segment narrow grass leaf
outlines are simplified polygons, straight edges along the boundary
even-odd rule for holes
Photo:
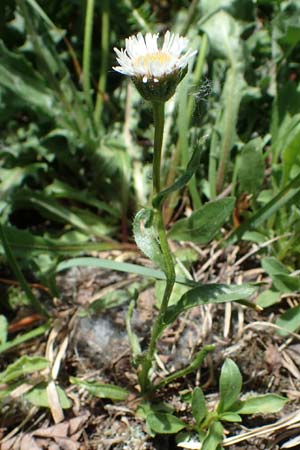
[[[4,315],[0,315],[0,344],[2,344],[6,343],[7,339],[7,335],[8,325],[6,317]]]
[[[70,383],[74,384],[87,390],[91,394],[96,397],[101,398],[108,398],[112,400],[117,400],[124,401],[128,397],[129,393],[128,391],[120,387],[114,385],[108,384],[103,384],[93,381],[84,381],[78,378],[74,377],[70,377]]]
[[[149,268],[135,264],[128,263],[124,263],[117,261],[103,259],[99,258],[89,257],[78,257],[80,258],[75,258],[59,263],[56,269],[56,272],[79,266],[84,267],[96,267],[110,270],[114,270],[123,272],[128,273],[132,273],[143,276],[161,280],[165,280],[166,279],[165,275],[162,271],[154,269]],[[176,282],[182,284],[190,286],[195,286],[196,283],[194,281],[188,280],[182,277],[176,277]]]
[[[44,334],[50,329],[51,323],[49,320],[48,322],[26,333],[24,333],[17,337],[0,345],[0,354],[23,343],[35,338],[43,334]]]
[[[109,234],[113,229],[113,227],[109,226],[99,219],[99,216],[87,210],[73,207],[72,210],[61,205],[61,204],[51,197],[39,192],[38,193],[25,190],[16,193],[13,198],[14,207],[18,209],[19,205],[29,204],[39,211],[43,215],[51,219],[57,220],[61,222],[70,224],[89,235],[93,234],[96,236],[102,237]]]
[[[80,232],[75,230],[67,232],[59,238],[53,238],[37,236],[27,230],[20,230],[14,227],[8,226],[3,226],[7,241],[15,256],[26,258],[33,257],[45,253],[58,256],[61,255],[75,255],[83,252],[87,253],[93,251],[103,251],[116,249],[120,249],[122,245],[116,242],[91,242],[86,234]],[[4,254],[5,252],[0,240],[0,253]]]
[[[242,238],[245,232],[256,228],[263,224],[267,220],[290,202],[295,196],[299,194],[300,190],[299,186],[300,182],[300,173],[288,184],[281,190],[265,205],[256,212],[250,219],[246,221],[231,234],[227,241],[228,244],[231,244]]]
[[[47,115],[52,115],[54,106],[53,96],[46,86],[42,79],[33,68],[26,58],[20,54],[17,54],[10,51],[4,46],[3,42],[0,42],[0,85],[9,90],[12,95],[16,96],[32,108]]]

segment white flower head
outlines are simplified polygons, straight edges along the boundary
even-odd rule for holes
[[[174,93],[177,85],[186,73],[188,61],[195,55],[196,51],[186,50],[188,45],[188,39],[167,31],[165,34],[162,47],[158,49],[158,34],[147,33],[144,38],[141,33],[130,37],[125,40],[125,49],[120,49],[114,48],[119,66],[113,67],[113,69],[123,74],[131,77],[139,91],[146,99],[151,100],[160,99],[165,101],[171,97]]]

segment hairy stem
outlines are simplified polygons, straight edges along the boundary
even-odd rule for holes
[[[161,180],[160,182],[161,176],[161,158],[163,137],[164,127],[164,112],[165,102],[153,102],[152,107],[153,105],[153,114],[155,131],[154,138],[154,145],[153,168],[153,196],[160,192]]]
[[[160,246],[164,259],[164,270],[166,277],[166,284],[161,304],[158,315],[153,324],[149,345],[146,354],[141,363],[141,371],[139,375],[139,379],[142,391],[144,393],[151,391],[151,383],[149,377],[149,373],[152,367],[157,341],[164,327],[164,315],[167,309],[169,301],[175,281],[175,268],[171,252],[168,243],[163,221],[162,206],[154,211],[154,218],[158,233]],[[154,139],[153,176],[153,196],[160,192],[161,188],[161,184],[160,180],[161,176],[161,157],[164,126],[164,102],[154,102],[153,107],[155,132]]]

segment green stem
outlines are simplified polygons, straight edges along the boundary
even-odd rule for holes
[[[94,0],[87,0],[86,9],[85,25],[84,36],[83,61],[83,86],[87,104],[90,108],[92,103],[91,92],[90,72],[91,52],[92,33],[94,12]]]
[[[153,109],[154,127],[155,128],[154,141],[153,171],[153,196],[160,192],[161,188],[160,189],[161,184],[160,180],[161,176],[160,172],[161,170],[161,158],[163,137],[164,127],[164,112],[165,102],[152,102]]]
[[[153,387],[153,390],[157,390],[165,386],[170,383],[179,378],[182,378],[193,372],[198,369],[201,365],[207,354],[215,349],[215,345],[207,345],[198,353],[194,359],[190,364],[190,365],[166,377],[159,383]]]
[[[109,39],[109,0],[103,0],[102,20],[101,37],[101,54],[100,73],[98,85],[97,94],[96,105],[94,115],[96,125],[98,125],[100,121],[101,117],[104,97],[105,96],[107,76],[108,59]]]
[[[171,252],[169,247],[166,233],[163,222],[162,205],[154,213],[154,218],[157,228],[160,245],[164,261],[164,270],[166,277],[166,283],[162,301],[157,318],[155,320],[152,328],[149,346],[145,355],[141,363],[141,370],[139,376],[139,380],[142,392],[145,393],[151,391],[151,383],[149,379],[149,375],[152,365],[156,348],[156,343],[164,328],[164,315],[167,309],[169,301],[175,282],[175,268]],[[162,143],[163,142],[164,120],[164,102],[153,102],[154,126],[155,126],[154,145],[153,170],[153,196],[160,192],[161,188],[160,180]]]
[[[156,348],[156,344],[164,328],[164,315],[167,309],[170,298],[175,282],[175,268],[171,252],[168,243],[166,234],[163,223],[162,211],[159,208],[155,213],[161,250],[164,257],[165,268],[164,269],[166,276],[166,284],[162,301],[157,317],[154,322],[151,334],[149,346],[146,354],[142,362],[141,372],[139,378],[141,388],[144,393],[152,390],[151,383],[149,379],[149,372],[151,369]]]

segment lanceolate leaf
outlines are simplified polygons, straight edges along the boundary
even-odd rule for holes
[[[33,356],[23,356],[15,362],[11,364],[7,367],[5,371],[0,373],[0,383],[8,383],[13,381],[18,380],[22,377],[26,376],[28,374],[36,372],[40,370],[44,369],[49,366],[49,361],[43,357]]]
[[[235,200],[232,196],[224,199],[217,200],[213,202],[209,202],[199,209],[186,219],[182,219],[176,222],[171,229],[168,236],[172,239],[195,242],[199,244],[205,244],[212,240],[220,230],[224,223],[230,216],[234,208]]]
[[[265,394],[267,395],[256,396],[236,403],[232,409],[235,413],[240,414],[270,414],[279,412],[288,401],[288,399],[284,397],[274,394]]]
[[[141,209],[137,214],[135,218],[133,223],[133,227],[134,235],[136,243],[146,256],[148,256],[157,266],[163,270],[164,266],[164,261],[159,242],[158,234],[157,234],[154,222],[153,214],[153,210],[149,209]]]
[[[183,295],[177,304],[169,307],[166,311],[164,321],[167,326],[172,323],[177,319],[178,315],[184,311],[196,306],[199,305],[214,303],[222,303],[247,299],[249,297],[255,292],[255,288],[248,285],[234,286],[219,284],[212,284],[208,285],[203,285],[193,288]]]
[[[222,413],[223,412],[229,411],[232,406],[237,400],[240,394],[242,386],[242,377],[238,367],[234,362],[234,361],[228,358],[224,363],[222,367],[221,372],[219,384],[220,396],[220,401],[218,407],[218,412]]]
[[[118,400],[122,401],[126,399],[129,393],[128,391],[120,387],[114,385],[108,384],[104,384],[98,383],[94,381],[84,381],[78,378],[74,377],[70,377],[71,384],[75,384],[87,390],[91,394],[99,398],[108,398],[114,400]]]
[[[188,183],[199,166],[200,150],[197,148],[194,152],[187,166],[186,170],[176,182],[172,185],[157,194],[153,201],[153,207],[158,208],[168,195],[184,187]]]
[[[200,387],[196,387],[193,392],[192,401],[192,412],[194,417],[196,421],[197,426],[199,426],[205,417],[207,413],[207,411],[205,399],[202,389]]]

